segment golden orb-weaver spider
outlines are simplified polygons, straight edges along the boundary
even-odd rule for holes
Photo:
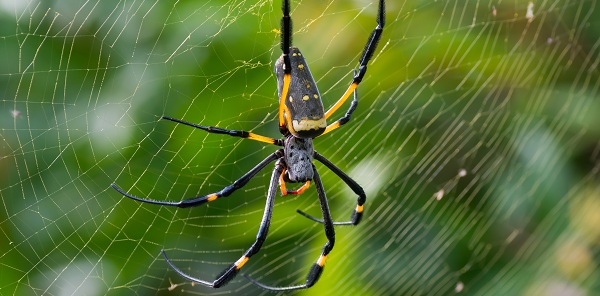
[[[375,51],[382,34],[385,21],[385,0],[379,0],[376,28],[372,32],[366,44],[360,59],[358,70],[355,70],[352,82],[340,99],[325,113],[319,92],[305,60],[299,49],[291,46],[292,34],[292,24],[289,0],[283,0],[281,27],[282,31],[281,48],[283,53],[274,65],[278,84],[279,104],[278,117],[280,131],[284,138],[277,139],[239,130],[229,130],[216,127],[199,125],[166,116],[161,118],[200,129],[211,133],[224,134],[272,144],[283,147],[274,152],[240,178],[220,191],[175,202],[160,201],[142,198],[129,194],[113,183],[113,188],[126,197],[146,203],[184,208],[196,206],[228,196],[244,185],[271,162],[276,161],[270,182],[263,217],[254,243],[238,260],[230,265],[213,281],[207,281],[192,277],[176,267],[162,249],[162,254],[167,262],[178,274],[189,280],[209,287],[218,288],[230,281],[254,254],[258,252],[266,239],[271,220],[274,204],[274,200],[278,184],[283,194],[299,194],[307,189],[311,181],[314,181],[320,204],[323,219],[319,219],[297,210],[302,215],[312,220],[323,224],[328,242],[323,246],[321,254],[310,270],[304,284],[285,287],[273,287],[265,285],[245,275],[253,283],[265,289],[275,291],[285,291],[303,289],[313,286],[320,277],[327,257],[334,245],[335,239],[334,225],[356,225],[360,222],[366,197],[362,188],[339,168],[313,149],[313,139],[329,132],[347,123],[358,104],[356,89],[365,75],[368,63]],[[333,222],[329,209],[325,191],[319,175],[313,163],[313,159],[318,160],[343,180],[358,196],[357,205],[352,214],[349,222]],[[328,126],[326,121],[353,93],[353,100],[346,114]],[[287,191],[285,182],[292,183],[305,183],[296,191]]]

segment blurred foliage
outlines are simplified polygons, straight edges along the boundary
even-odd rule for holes
[[[191,285],[170,269],[159,253],[163,247],[176,264],[191,275],[209,280],[241,255],[253,241],[263,209],[271,167],[264,170],[243,189],[208,206],[181,210],[137,203],[123,197],[109,187],[114,182],[135,195],[173,201],[222,189],[276,149],[260,143],[206,133],[158,119],[166,115],[205,125],[247,130],[278,138],[276,81],[272,69],[279,54],[280,1],[191,1],[138,2],[104,1],[4,1],[0,10],[0,85],[1,94],[0,197],[4,211],[0,211],[0,295],[66,294],[267,294],[240,276],[219,291]],[[453,293],[498,295],[599,294],[599,221],[600,113],[598,60],[600,28],[598,3],[592,0],[558,2],[388,1],[387,23],[380,46],[358,91],[360,104],[350,123],[314,142],[317,150],[358,180],[368,191],[367,215],[359,227],[337,227],[337,241],[321,279],[306,295],[447,295]],[[300,47],[320,88],[325,106],[332,105],[347,87],[367,37],[375,25],[375,1],[293,1],[294,45]],[[294,214],[297,207],[315,215],[319,210],[313,187],[300,196],[278,196],[272,225],[266,245],[242,270],[265,283],[284,286],[302,282],[325,240],[321,226]],[[335,175],[318,163],[334,218],[344,220],[354,207],[354,196]]]

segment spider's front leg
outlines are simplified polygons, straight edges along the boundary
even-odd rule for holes
[[[358,105],[358,95],[356,87],[353,92],[353,99],[349,108],[345,115],[333,123],[328,125],[325,130],[321,136],[327,133],[340,127],[350,121],[351,117],[353,113],[356,109]],[[354,70],[354,74],[356,77],[357,72],[358,71]]]
[[[189,126],[206,131],[206,132],[220,134],[225,134],[234,137],[238,137],[276,145],[282,146],[282,142],[280,139],[276,139],[245,131],[241,130],[230,130],[212,126],[204,126],[196,124],[179,119],[174,118],[166,116],[162,116],[161,118],[166,120]]]
[[[226,197],[232,194],[236,190],[246,185],[256,174],[270,163],[282,157],[283,153],[283,149],[279,149],[267,157],[248,172],[232,184],[217,192],[206,195],[198,196],[176,202],[165,201],[161,201],[143,198],[132,195],[126,192],[115,184],[111,184],[112,187],[124,196],[140,202],[168,206],[173,206],[183,208],[198,206],[208,202],[210,202],[222,197]]]
[[[366,73],[368,63],[374,54],[382,35],[385,24],[385,0],[379,0],[377,18],[377,25],[370,34],[360,59],[359,64],[358,71],[354,70],[354,76],[351,84],[342,96],[330,109],[325,112],[325,117],[328,118],[338,109],[339,109],[353,92],[356,100],[356,95],[355,91],[357,87],[363,79]],[[343,118],[327,127],[324,133],[329,132],[344,124]],[[351,105],[349,114],[351,114],[353,110]],[[349,117],[347,112],[345,117]]]
[[[195,278],[185,273],[175,266],[173,262],[168,258],[163,249],[162,253],[168,264],[180,275],[188,280],[201,284],[208,287],[218,288],[226,284],[236,276],[238,272],[250,258],[250,257],[258,252],[266,239],[271,220],[274,205],[274,201],[278,184],[278,178],[284,168],[283,160],[279,160],[275,165],[271,179],[266,201],[264,212],[255,241],[249,249],[245,252],[243,256],[229,266],[212,282]]]

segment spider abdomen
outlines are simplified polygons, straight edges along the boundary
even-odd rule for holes
[[[288,136],[284,143],[284,158],[287,166],[286,175],[290,182],[305,182],[313,179],[313,172],[312,165],[314,150],[312,139],[308,138],[299,138],[292,136]]]
[[[299,49],[295,47],[290,47],[290,54],[291,78],[286,98],[281,98],[284,85],[285,64],[283,60],[283,55],[275,62],[275,69],[278,85],[278,93],[286,109],[285,115],[286,119],[286,126],[290,133],[299,138],[314,138],[320,135],[324,132],[327,125],[324,109],[319,91],[306,62],[302,54]]]

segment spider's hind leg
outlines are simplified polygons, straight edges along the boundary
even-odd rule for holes
[[[323,247],[320,255],[317,260],[312,266],[305,280],[305,283],[299,285],[284,287],[274,287],[265,285],[244,274],[244,276],[256,285],[267,290],[274,291],[288,291],[304,289],[311,287],[317,282],[321,275],[324,268],[325,263],[330,252],[333,248],[335,243],[335,235],[334,224],[331,217],[326,195],[319,175],[314,165],[312,167],[314,174],[313,180],[318,194],[320,206],[322,214],[325,233],[327,240]]]
[[[168,264],[180,275],[188,280],[195,282],[208,287],[218,288],[226,284],[235,277],[241,268],[245,265],[252,255],[258,253],[266,239],[270,225],[274,205],[274,201],[276,194],[278,177],[284,168],[284,165],[280,159],[275,165],[271,179],[263,215],[255,241],[238,260],[230,265],[221,272],[214,281],[206,281],[191,276],[185,273],[175,266],[175,264],[168,258],[163,249],[162,253]]]
[[[345,115],[333,123],[329,124],[326,128],[324,132],[319,136],[321,136],[334,130],[349,122],[353,113],[356,109],[358,105],[358,95],[356,87],[353,92],[353,99],[349,108]],[[356,75],[356,70],[354,70],[354,74]]]
[[[349,221],[337,222],[333,222],[334,225],[357,225],[361,221],[363,214],[363,208],[366,201],[366,196],[364,191],[362,187],[355,181],[340,169],[327,159],[323,156],[315,151],[314,154],[314,158],[325,165],[346,183],[358,197],[357,200],[357,205],[353,212]],[[306,213],[300,210],[297,210],[298,213],[309,219],[320,223],[324,223],[324,221]]]

